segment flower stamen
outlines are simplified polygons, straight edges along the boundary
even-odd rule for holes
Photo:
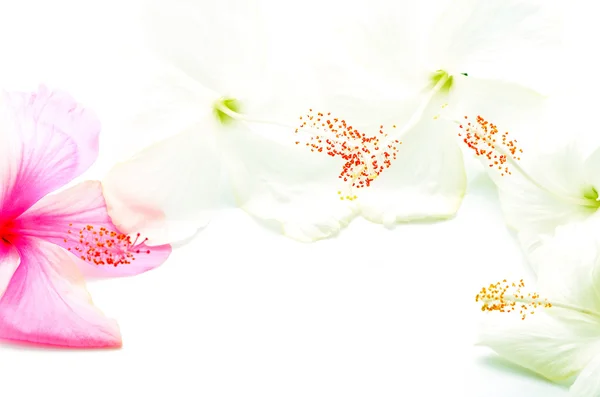
[[[483,157],[487,158],[489,168],[497,168],[501,176],[513,174],[507,163],[513,163],[520,160],[520,155],[524,151],[517,146],[517,140],[508,138],[509,132],[500,133],[496,125],[487,121],[482,116],[477,116],[475,123],[470,121],[465,115],[465,123],[459,126],[463,131],[459,132],[458,135],[468,147],[474,151],[477,157]]]
[[[68,234],[73,235],[72,242],[74,242],[73,246],[66,249],[77,255],[80,259],[96,265],[111,265],[115,267],[122,265],[127,265],[136,260],[136,256],[142,254],[150,254],[151,252],[148,247],[140,248],[148,239],[146,238],[142,240],[139,232],[133,240],[130,236],[110,230],[104,227],[98,229],[91,225],[87,225],[76,233],[69,229]],[[66,244],[69,240],[65,239]]]
[[[543,298],[537,293],[526,293],[521,290],[526,286],[522,279],[517,283],[510,283],[505,279],[500,282],[482,288],[475,298],[475,302],[482,302],[481,311],[493,312],[495,311],[503,313],[518,312],[523,321],[527,315],[534,314],[537,309],[559,308],[576,312],[595,317],[600,319],[600,313],[589,309],[565,303],[553,301]]]
[[[392,163],[397,157],[398,147],[402,142],[392,139],[388,139],[388,134],[384,132],[384,126],[380,124],[378,134],[371,136],[362,133],[345,120],[334,117],[330,113],[314,112],[311,108],[307,114],[299,118],[301,123],[295,132],[297,134],[309,128],[318,133],[307,135],[303,143],[312,152],[324,153],[332,157],[341,157],[345,162],[338,177],[349,184],[353,188],[359,189],[367,187],[386,169],[390,167]],[[349,194],[345,196],[341,195],[340,199],[354,200],[357,196]],[[300,140],[295,140],[296,145],[301,144]]]
[[[516,283],[508,283],[506,279],[500,282],[482,288],[475,298],[476,302],[482,302],[481,310],[490,312],[494,311],[510,313],[518,310],[523,320],[526,318],[527,314],[534,314],[536,309],[540,307],[549,308],[553,305],[546,299],[541,299],[538,293],[524,293],[520,290],[525,287],[523,279]]]

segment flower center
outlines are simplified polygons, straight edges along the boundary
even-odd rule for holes
[[[583,189],[583,197],[589,200],[596,202],[598,207],[600,207],[599,195],[596,189],[592,186],[589,186]]]
[[[241,109],[241,105],[239,101],[235,98],[231,98],[223,97],[216,101],[213,107],[213,112],[218,121],[223,125],[229,124],[230,123],[237,119],[236,115],[238,115]]]
[[[440,92],[449,92],[452,86],[453,82],[453,76],[449,75],[446,71],[440,69],[430,75],[430,88],[434,88],[441,82],[443,83],[439,89]]]
[[[430,75],[430,88],[434,89],[436,87],[441,83],[438,89],[441,92],[445,93],[449,92],[453,85],[453,77],[447,71],[440,69]],[[468,73],[460,73],[461,75],[468,76]]]
[[[312,129],[316,133],[310,135],[302,134],[305,146],[312,152],[324,153],[332,157],[340,157],[345,161],[338,177],[349,184],[350,194],[344,194],[339,190],[340,199],[354,200],[358,197],[350,192],[354,188],[358,189],[368,187],[383,171],[391,166],[393,160],[397,159],[398,146],[402,143],[398,140],[388,139],[388,134],[383,131],[384,127],[381,125],[377,134],[369,136],[359,131],[344,120],[334,117],[329,113],[314,112],[311,108],[306,115],[300,116],[301,124],[295,131],[296,134],[305,129]],[[298,145],[302,142],[298,140],[294,142]]]
[[[149,254],[152,252],[146,247],[141,247],[147,239],[141,240],[139,232],[133,242],[130,237],[124,234],[109,230],[104,227],[96,228],[90,225],[87,225],[76,233],[68,229],[68,234],[73,235],[72,242],[72,246],[67,249],[83,260],[96,265],[111,265],[115,267],[129,264],[136,259],[136,255],[143,254]],[[68,244],[69,240],[66,239],[63,241]]]
[[[542,299],[538,293],[525,293],[521,291],[525,286],[523,279],[516,283],[509,283],[506,279],[502,281],[482,288],[475,298],[475,302],[482,302],[481,311],[509,313],[518,311],[523,321],[528,314],[534,314],[536,309],[557,307],[600,318],[600,313],[584,308],[559,302],[553,302],[546,299]]]
[[[12,221],[0,221],[0,240],[1,240],[5,243],[10,243],[13,238],[15,234],[15,229],[14,222]]]

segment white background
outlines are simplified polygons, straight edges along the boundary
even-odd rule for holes
[[[477,323],[483,316],[473,298],[481,286],[506,278],[519,279],[529,274],[518,246],[502,221],[494,188],[486,177],[472,173],[469,192],[456,218],[448,222],[400,225],[391,230],[357,219],[337,238],[308,245],[293,241],[264,228],[240,210],[225,210],[189,244],[176,250],[161,268],[134,278],[98,281],[88,284],[95,302],[107,315],[119,320],[125,344],[121,350],[78,351],[0,344],[0,395],[12,397],[41,395],[82,396],[168,395],[175,396],[427,396],[449,395],[483,397],[549,397],[567,395],[566,389],[551,384],[494,357],[488,350],[474,347]],[[119,66],[99,55],[116,40],[124,41],[136,32],[122,13],[115,14],[90,1],[20,2],[1,0],[0,13],[1,52],[0,81],[6,86],[62,82],[81,102],[107,105],[119,94],[102,91],[104,76],[91,74],[90,70],[115,71]],[[106,142],[119,135],[118,121],[104,120]],[[120,148],[103,146],[101,162],[109,164]],[[89,87],[97,87],[103,97],[94,97]],[[129,29],[129,36],[122,36],[116,27]],[[97,35],[85,35],[95,29]]]

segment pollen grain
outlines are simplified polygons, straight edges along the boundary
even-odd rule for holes
[[[478,115],[475,122],[470,122],[468,116],[464,116],[464,123],[459,126],[461,130],[458,135],[467,146],[474,151],[476,156],[481,157],[486,157],[489,168],[496,168],[501,175],[511,175],[511,170],[507,163],[511,161],[518,161],[523,150],[518,147],[516,139],[508,139],[509,132],[500,133],[496,125],[487,121]]]
[[[338,177],[355,188],[359,189],[367,187],[386,169],[390,167],[392,163],[397,157],[398,147],[402,142],[388,138],[388,134],[384,132],[384,126],[380,124],[377,135],[369,136],[360,132],[345,120],[334,117],[330,113],[314,112],[311,108],[308,113],[300,117],[301,124],[296,130],[297,135],[302,129],[310,129],[318,131],[305,141],[305,146],[312,152],[324,153],[332,157],[341,157],[345,162]],[[356,200],[356,195],[341,195],[340,200]],[[295,142],[300,145],[300,140]]]
[[[509,283],[506,279],[502,281],[482,288],[475,298],[475,302],[482,302],[481,310],[491,312],[496,311],[506,313],[514,312],[518,311],[523,320],[525,319],[528,314],[534,314],[535,310],[539,308],[549,308],[553,305],[546,299],[542,299],[538,293],[525,293],[521,291],[525,286],[523,279],[516,283]]]
[[[69,229],[67,234],[71,235],[71,241],[75,244],[67,249],[83,260],[96,265],[110,265],[116,267],[120,265],[126,265],[130,264],[135,260],[137,255],[152,253],[146,246],[141,247],[148,239],[142,240],[139,233],[132,241],[130,236],[110,230],[105,227],[96,228],[91,225],[87,225],[76,232]],[[65,244],[70,240],[65,239]]]

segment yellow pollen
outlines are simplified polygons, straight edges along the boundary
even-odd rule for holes
[[[516,283],[508,283],[506,279],[502,281],[482,288],[475,298],[475,302],[482,302],[481,310],[490,312],[495,311],[506,313],[514,312],[518,311],[524,321],[527,314],[534,314],[535,310],[539,308],[549,308],[553,305],[546,299],[542,299],[538,293],[529,293],[525,294],[521,289],[525,287],[523,279]]]

